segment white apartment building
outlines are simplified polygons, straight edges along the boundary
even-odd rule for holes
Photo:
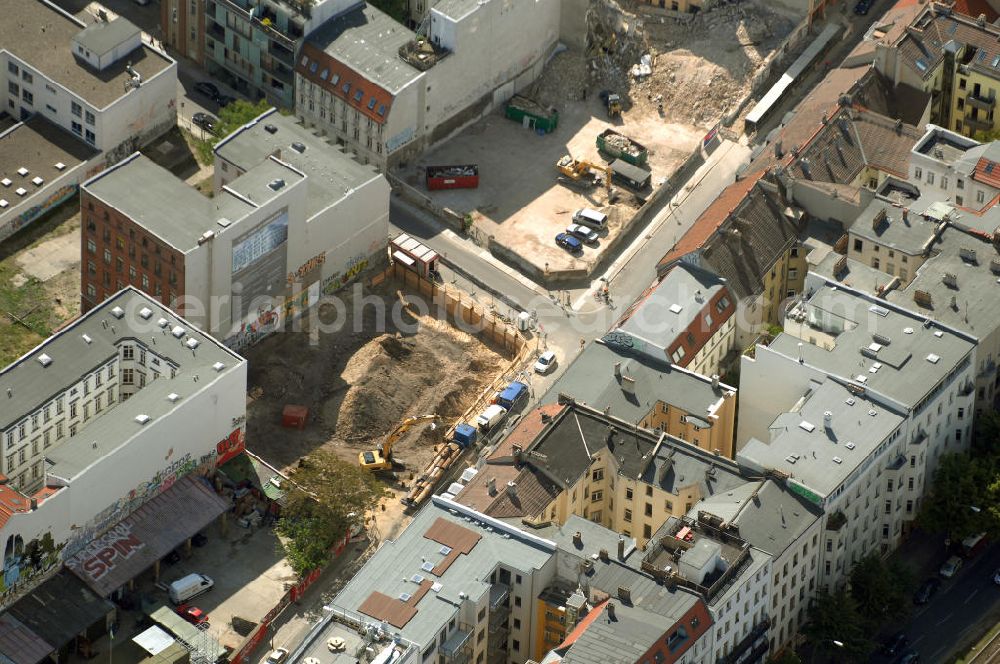
[[[987,170],[988,163],[1000,161],[1000,147],[992,143],[986,144],[933,124],[928,124],[924,136],[914,145],[910,157],[909,180],[925,194],[932,194],[957,206],[979,211],[991,204],[1000,192],[1000,174],[992,177],[992,166]]]
[[[147,288],[236,349],[251,344],[317,303],[320,297],[350,283],[371,262],[385,255],[390,187],[385,179],[371,168],[361,165],[290,119],[270,111],[223,140],[216,146],[215,197],[207,198],[138,153],[85,183],[82,204],[89,211],[93,202],[95,223],[120,224],[167,247],[154,259],[164,261],[173,281],[161,287],[162,276],[132,256],[117,256],[113,245],[105,250],[102,265],[98,230],[83,251],[95,254],[81,265],[84,304],[101,301],[110,282],[125,279],[127,265],[130,282]],[[143,191],[141,202],[133,194],[137,188]]]
[[[3,401],[0,429],[3,453],[0,469],[8,481],[0,485],[0,540],[7,585],[17,584],[19,592],[3,595],[10,602],[60,567],[45,559],[41,567],[23,554],[35,546],[47,547],[57,562],[66,559],[101,536],[106,530],[183,477],[214,466],[242,450],[245,414],[246,361],[138,290],[127,288],[70,324],[0,372],[0,397]]]
[[[793,491],[824,510],[825,538],[820,582],[829,587],[841,582],[853,563],[873,550],[884,553],[896,547],[903,530],[915,517],[941,453],[965,450],[969,442],[975,399],[976,338],[892,304],[873,298],[810,272],[806,284],[807,297],[788,313],[784,332],[766,346],[757,345],[754,358],[742,358],[738,463],[759,471],[778,473]]]
[[[300,119],[356,153],[358,160],[382,170],[420,155],[425,148],[479,118],[536,80],[559,38],[561,1],[514,0],[510,2],[467,0],[441,0],[430,8],[424,40],[373,6],[361,5],[326,23],[304,42],[295,68],[296,112]]]
[[[169,56],[142,43],[139,28],[123,18],[86,24],[47,0],[0,0],[0,13],[7,18],[0,26],[0,92],[4,97],[3,110],[18,120],[36,114],[61,127],[89,145],[106,153],[107,163],[114,163],[176,125],[177,64]]]

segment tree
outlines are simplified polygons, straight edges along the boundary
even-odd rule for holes
[[[997,499],[1000,494],[1000,481],[997,457],[989,454],[977,454],[975,459],[965,454],[948,454],[941,457],[935,473],[930,493],[924,501],[917,519],[921,526],[931,532],[943,532],[954,542],[976,533],[986,531],[996,531],[1000,518],[1000,510],[997,506]]]
[[[869,638],[871,631],[858,610],[857,603],[845,590],[838,590],[833,593],[821,590],[810,606],[808,621],[801,631],[807,639],[815,656],[820,655],[826,659],[841,662],[858,662],[865,661],[875,647]]]
[[[857,563],[850,574],[851,596],[857,604],[859,612],[866,620],[879,624],[885,621],[901,618],[907,612],[908,604],[907,600],[912,589],[913,577],[909,569],[895,560],[887,564],[879,555],[871,554]]]
[[[300,460],[298,467],[293,474],[293,485],[286,497],[276,528],[286,555],[293,569],[301,575],[325,564],[328,560],[331,548],[353,528],[363,522],[366,514],[376,507],[379,501],[388,494],[383,485],[370,474],[326,451],[318,451]]]
[[[240,128],[271,108],[270,104],[264,99],[254,103],[239,99],[232,102],[221,108],[219,114],[219,121],[216,126],[212,143],[214,144],[234,131]]]
[[[776,656],[769,657],[768,664],[802,664],[801,658],[796,654],[794,650],[786,649]]]

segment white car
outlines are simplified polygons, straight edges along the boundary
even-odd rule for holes
[[[594,230],[586,226],[578,224],[571,224],[566,228],[566,232],[578,238],[588,244],[596,244],[599,239],[599,234]]]
[[[287,658],[289,651],[285,648],[277,648],[269,654],[266,660],[266,664],[281,664]]]
[[[552,370],[556,365],[556,357],[553,351],[549,350],[540,355],[534,365],[534,372],[541,374],[546,374]]]

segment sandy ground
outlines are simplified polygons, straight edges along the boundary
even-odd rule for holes
[[[428,424],[416,425],[395,445],[395,460],[406,468],[398,476],[405,482],[411,472],[419,472],[435,454],[434,445],[442,441],[444,431],[475,401],[481,390],[495,378],[504,358],[475,338],[427,315],[415,320],[406,313],[394,323],[390,314],[382,325],[374,305],[366,304],[358,318],[348,293],[344,328],[340,331],[316,335],[316,344],[311,343],[308,321],[301,331],[280,333],[266,339],[246,352],[249,363],[248,447],[278,468],[294,465],[300,457],[321,446],[356,464],[358,452],[374,448],[405,416],[435,413],[442,417],[435,429]],[[306,405],[311,413],[304,431],[281,427],[281,411],[286,404]],[[397,301],[391,281],[386,289],[365,294],[384,303],[388,312]],[[320,320],[329,322],[334,314],[333,305],[321,305]],[[392,529],[397,520],[389,519],[379,527]],[[398,500],[386,500],[386,509],[395,509]]]
[[[766,57],[794,27],[794,21],[753,2],[705,13],[685,23],[623,13],[614,2],[593,1],[588,16],[592,40],[588,51],[566,50],[553,57],[540,78],[523,93],[559,111],[559,126],[552,134],[538,135],[505,118],[501,108],[429,153],[402,174],[409,184],[423,190],[423,168],[430,165],[476,163],[481,171],[479,189],[427,192],[436,204],[473,217],[478,236],[491,237],[540,269],[561,270],[593,268],[604,248],[642,203],[632,192],[616,185],[618,200],[611,206],[602,186],[581,192],[558,183],[555,163],[565,154],[601,165],[608,162],[596,149],[596,136],[610,126],[648,148],[653,188],[666,181],[692,152],[709,129],[747,93],[751,79]],[[587,206],[606,212],[612,222],[602,241],[574,256],[555,245],[554,236],[565,230],[574,210]],[[622,94],[625,109],[620,119],[609,119],[598,96],[603,89]],[[628,70],[647,52],[653,63],[652,75],[637,79]]]

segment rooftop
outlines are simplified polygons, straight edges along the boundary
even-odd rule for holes
[[[660,282],[642,299],[630,307],[618,325],[617,330],[663,349],[668,348],[680,334],[686,330],[690,324],[700,317],[714,296],[725,288],[724,282],[716,275],[691,265],[681,263],[672,268]],[[736,307],[728,306],[720,312],[713,308],[707,312],[712,322],[710,326],[702,325],[701,331],[707,335],[725,323]],[[660,349],[659,357],[664,358],[664,351]]]
[[[117,209],[178,250],[184,252],[197,248],[199,240],[205,232],[222,230],[217,221],[224,218],[234,222],[254,211],[255,207],[235,196],[225,194],[209,198],[139,152],[103,171],[82,185],[87,192]],[[143,192],[141,197],[134,194],[138,191]]]
[[[792,491],[783,483],[768,478],[755,487],[753,494],[742,500],[735,515],[731,517],[716,513],[723,510],[711,505],[702,504],[701,508],[727,520],[739,530],[741,536],[757,548],[778,557],[818,520],[823,516],[821,509]]]
[[[850,227],[849,231],[852,236],[856,236],[913,256],[922,254],[939,231],[940,221],[914,212],[912,208],[901,208],[882,198],[876,197]],[[887,262],[892,260],[885,256]]]
[[[396,94],[422,73],[401,59],[399,55],[400,48],[414,40],[415,33],[372,5],[363,3],[357,7],[329,21],[309,36],[307,43],[324,52],[348,68],[355,74],[381,87],[391,95]],[[346,81],[340,80],[335,85],[341,85]]]
[[[144,45],[101,71],[96,71],[74,56],[71,42],[87,25],[44,0],[0,0],[0,15],[8,18],[0,23],[0,50],[6,50],[44,75],[79,96],[98,109],[103,109],[122,96],[133,93],[125,91],[125,82],[133,77],[125,70],[129,62],[145,82],[175,63],[172,59]]]
[[[931,247],[931,258],[920,267],[910,284],[902,290],[889,292],[888,301],[907,307],[957,329],[963,330],[982,339],[992,333],[1000,324],[1000,257],[994,244],[949,227]],[[954,284],[945,283],[945,274],[955,276]],[[916,296],[917,291],[927,295]]]
[[[498,565],[527,573],[541,568],[555,552],[555,545],[508,524],[492,519],[459,504],[434,496],[395,541],[386,541],[333,600],[332,607],[361,623],[378,625],[384,618],[402,638],[421,647],[435,640],[439,632],[455,616],[464,598],[476,602],[491,589],[490,576]]]
[[[785,332],[774,339],[766,350],[779,353],[794,360],[800,352],[804,363],[887,397],[908,408],[914,408],[959,366],[967,360],[975,345],[973,338],[912,311],[823,279],[812,272],[807,280],[807,291],[812,294],[786,317]]]
[[[734,394],[736,389],[721,383],[715,388],[710,379],[675,366],[662,359],[656,359],[635,348],[637,341],[629,337],[630,348],[622,348],[615,333],[609,333],[603,340],[591,342],[541,398],[542,403],[557,403],[561,394],[600,410],[609,409],[610,415],[632,422],[642,420],[660,402],[668,403],[694,416],[703,418],[710,422],[710,416],[727,393]],[[617,364],[621,377],[614,375]]]
[[[382,176],[372,167],[358,163],[340,149],[295,121],[294,117],[281,115],[272,109],[224,139],[215,147],[215,154],[246,172],[272,155],[307,176],[307,210],[310,217],[352,194],[354,190]]]
[[[118,448],[143,426],[134,419],[142,413],[155,420],[178,407],[186,399],[210,385],[217,376],[234,370],[246,361],[134,287],[127,287],[57,332],[37,347],[0,371],[0,393],[6,393],[0,421],[0,430],[6,429],[41,408],[56,395],[117,357],[121,342],[155,338],[160,342],[150,347],[162,360],[163,378],[150,381],[127,401],[105,411],[64,442],[45,454],[55,464],[49,472],[68,480],[98,459]],[[172,401],[167,398],[171,393],[179,395],[180,400]],[[170,378],[169,366],[175,367],[176,378]],[[43,354],[49,360],[44,366],[41,360]],[[197,352],[187,345],[197,343]],[[195,385],[198,374],[203,379]]]
[[[872,294],[879,294],[894,278],[885,272],[871,267],[864,263],[840,254],[831,251],[816,265],[810,269],[816,273],[832,281],[840,282],[847,286]]]
[[[52,182],[93,158],[98,152],[38,115],[34,115],[23,123],[17,124],[0,134],[0,199],[7,201],[8,205],[0,204],[0,221],[7,211]],[[22,197],[15,191],[22,187],[26,193]],[[27,171],[23,176],[18,171],[22,168]],[[40,178],[39,185],[34,182],[35,178]]]
[[[963,157],[970,149],[980,146],[979,142],[935,125],[928,125],[925,134],[913,148],[914,152],[948,163],[954,163]]]
[[[641,608],[620,602],[615,603],[614,618],[610,614],[607,601],[591,610],[597,615],[576,638],[562,659],[563,664],[607,664],[611,662],[629,662],[640,661],[667,633],[671,628],[697,601],[696,596],[679,593],[674,593],[677,600],[671,616],[661,616]]]
[[[86,27],[75,36],[74,40],[98,56],[104,55],[127,40],[132,39],[140,34],[140,29],[135,25],[126,19],[120,17],[109,21],[98,21]]]
[[[827,497],[860,467],[880,452],[880,446],[897,430],[904,420],[902,416],[830,379],[826,379],[805,395],[805,401],[797,411],[779,414],[770,427],[771,442],[751,440],[738,452],[739,463],[761,471],[774,469],[788,474],[795,483],[802,485],[821,497]]]
[[[638,570],[641,563],[641,554],[637,549],[636,539],[630,537],[626,538],[614,531],[575,514],[570,516],[563,525],[554,524],[532,529],[531,532],[555,543],[561,553],[570,554],[582,559],[593,559],[594,554],[606,551],[620,563]],[[624,540],[624,559],[618,558],[617,549],[619,540]],[[578,540],[576,534],[580,535]]]
[[[976,19],[951,12],[939,12],[935,6],[929,4],[911,23],[907,31],[903,33],[896,45],[902,65],[909,67],[919,78],[927,79],[933,76],[936,68],[943,60],[947,49],[965,49],[954,58],[958,64],[980,72],[990,77],[995,77],[995,71],[1000,61],[999,29],[987,22],[982,26],[977,25]]]

